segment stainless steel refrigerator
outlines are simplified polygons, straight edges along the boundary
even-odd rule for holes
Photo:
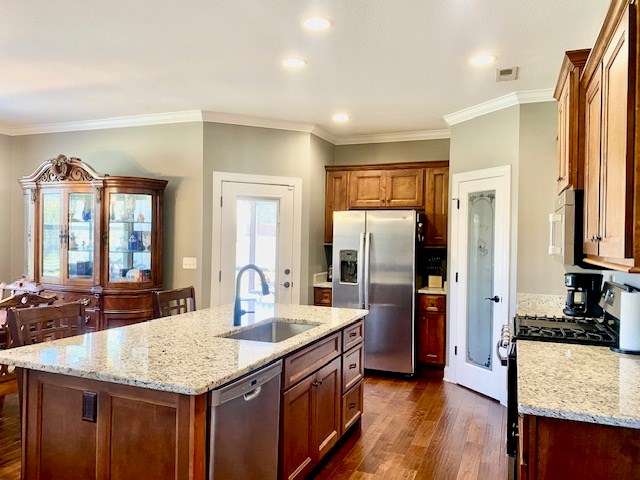
[[[364,367],[370,369],[410,374],[415,373],[414,331],[416,226],[418,214],[413,210],[370,210],[366,211],[334,211],[333,250],[332,266],[333,270],[333,307],[366,308],[370,313],[365,317],[365,344]]]

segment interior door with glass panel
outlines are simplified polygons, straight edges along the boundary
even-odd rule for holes
[[[456,346],[456,377],[458,383],[500,401],[506,400],[506,369],[500,363],[495,348],[499,339],[501,326],[508,322],[508,260],[509,256],[508,231],[509,220],[508,191],[504,189],[503,177],[476,179],[457,183],[458,189],[452,193],[458,197],[459,207],[455,213],[457,217],[456,261],[455,270],[459,279],[455,288],[456,315],[454,319],[457,333]]]
[[[62,190],[56,189],[48,189],[43,191],[41,196],[40,217],[40,227],[42,231],[41,239],[42,245],[40,249],[41,254],[40,261],[40,282],[52,284],[64,284],[64,269],[66,253],[63,247],[63,240],[65,231],[64,216],[64,194]]]
[[[107,267],[108,283],[115,284],[150,283],[154,277],[152,251],[154,217],[153,213],[154,197],[151,193],[131,192],[110,192],[108,196],[108,206],[109,210],[107,226],[108,244],[108,263]]]
[[[222,206],[220,235],[219,305],[225,305],[234,302],[236,277],[240,269],[248,264],[254,264],[262,270],[267,278],[270,294],[263,297],[259,275],[253,270],[247,270],[243,275],[240,286],[240,298],[244,301],[258,300],[270,303],[291,303],[293,282],[292,265],[294,192],[292,186],[245,183],[222,181]]]

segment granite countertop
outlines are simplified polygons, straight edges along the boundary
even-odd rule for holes
[[[332,283],[331,281],[327,281],[328,276],[328,272],[321,272],[313,275],[313,282],[312,284],[314,288],[332,288]]]
[[[640,357],[620,354],[611,351],[608,347],[601,347],[548,342],[517,340],[518,388],[518,413],[640,429]]]
[[[441,295],[447,295],[447,291],[446,288],[426,287],[426,286],[419,289],[418,289],[417,293],[420,294]]]
[[[268,305],[257,303],[255,307],[255,314],[243,315],[241,327],[233,327],[233,305],[205,309],[137,324],[19,348],[0,350],[0,362],[30,369],[190,395],[198,395],[222,385],[327,335],[357,321],[369,312],[362,310],[294,305]],[[263,323],[274,317],[300,323],[320,325],[279,343],[268,343],[218,337],[258,323]]]
[[[313,284],[313,287],[316,288],[332,288],[332,282],[325,281],[323,282],[318,282]]]

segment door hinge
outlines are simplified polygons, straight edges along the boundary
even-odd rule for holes
[[[219,270],[219,283],[221,280],[221,270]]]
[[[454,355],[458,356],[457,355],[457,351],[458,347],[456,345],[454,348]]]
[[[457,284],[458,280],[458,272],[456,272],[455,275],[455,281]]]
[[[220,200],[220,205],[222,208],[223,204],[223,198],[221,195]]]

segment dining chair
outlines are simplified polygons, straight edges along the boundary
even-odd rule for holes
[[[7,316],[7,312],[9,308],[23,308],[34,307],[44,305],[50,305],[57,300],[58,296],[54,295],[47,296],[36,293],[32,293],[28,290],[22,293],[14,293],[17,291],[9,288],[8,290],[15,292],[8,297],[0,299],[0,349],[11,348],[13,344],[12,338],[8,331]],[[0,417],[3,417],[3,411],[5,396],[14,393],[18,391],[18,384],[15,371],[5,364],[0,364]],[[4,288],[0,286],[0,291]]]
[[[196,310],[195,293],[194,286],[184,288],[171,290],[159,291],[154,292],[153,298],[154,312],[154,318],[160,318],[194,311]]]

